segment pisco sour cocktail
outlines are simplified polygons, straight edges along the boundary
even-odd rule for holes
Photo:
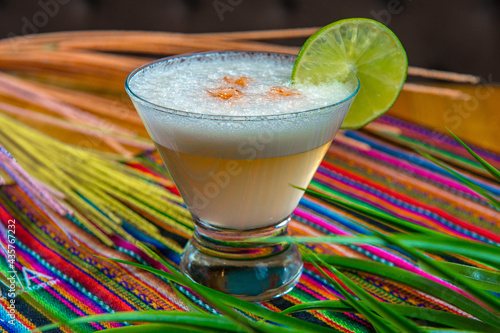
[[[289,186],[307,187],[318,165],[325,154],[350,103],[343,104],[332,111],[332,106],[352,96],[358,85],[357,80],[342,82],[335,81],[321,86],[291,86],[290,75],[295,57],[277,54],[241,53],[226,53],[192,55],[157,62],[136,73],[130,82],[130,88],[137,97],[159,107],[162,113],[149,109],[142,110],[142,117],[154,142],[192,214],[205,223],[223,228],[248,230],[273,225],[287,218],[299,202],[303,192]]]
[[[253,242],[248,245],[248,240],[287,235],[288,222],[303,193],[291,186],[307,187],[341,123],[359,87],[359,82],[355,75],[349,75],[341,81],[334,80],[320,85],[292,85],[290,75],[296,57],[290,55],[248,52],[224,52],[190,54],[162,59],[141,67],[129,76],[127,89],[154,143],[195,220],[195,235],[184,251],[180,269],[194,281],[248,300],[263,300],[282,294],[292,288],[300,276],[302,261],[296,246],[285,243]]]
[[[338,21],[320,29],[307,40],[297,56],[249,52],[218,52],[184,55],[162,59],[137,68],[127,79],[126,88],[144,123],[193,216],[195,223],[194,235],[185,248],[180,264],[181,271],[196,282],[247,300],[257,301],[272,298],[289,291],[299,279],[302,269],[302,261],[298,248],[285,237],[273,237],[287,235],[290,217],[303,193],[290,185],[306,188],[341,124],[343,128],[359,128],[386,112],[395,101],[403,87],[408,67],[406,53],[394,33],[380,23],[370,19],[358,18]]]

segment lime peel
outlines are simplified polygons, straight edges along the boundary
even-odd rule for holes
[[[394,33],[382,24],[374,20],[362,18],[352,18],[338,21],[321,28],[307,40],[301,49],[295,62],[292,74],[292,82],[303,84],[319,84],[334,80],[344,80],[350,72],[354,72],[359,78],[361,85],[360,90],[342,124],[341,128],[346,129],[360,128],[386,112],[393,105],[402,89],[406,79],[408,64],[406,53],[400,42]]]

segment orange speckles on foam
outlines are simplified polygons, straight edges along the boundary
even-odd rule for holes
[[[285,97],[297,97],[301,95],[299,91],[297,89],[293,89],[286,87],[274,87],[270,88],[269,93],[272,99],[281,99]]]
[[[220,87],[222,88],[208,89],[207,92],[212,96],[223,100],[236,99],[241,98],[243,94],[242,93],[241,91],[233,87]]]
[[[223,79],[224,82],[228,84],[234,84],[244,87],[248,86],[249,84],[252,80],[250,77],[245,76],[241,76],[236,78],[229,76],[224,76]]]

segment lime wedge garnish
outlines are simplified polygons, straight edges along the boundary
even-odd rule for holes
[[[361,18],[339,20],[324,27],[311,36],[302,47],[295,62],[292,74],[292,81],[295,83],[316,85],[334,80],[341,80],[347,76],[349,72],[355,73],[359,79],[361,84],[360,90],[340,128],[349,129],[361,127],[383,114],[393,105],[403,86],[406,76],[408,64],[405,51],[395,34],[381,23],[373,20]]]

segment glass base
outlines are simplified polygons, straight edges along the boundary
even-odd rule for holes
[[[283,295],[292,289],[299,280],[303,265],[300,253],[295,244],[259,242],[255,242],[244,244],[245,240],[265,240],[271,237],[288,235],[287,229],[289,217],[280,223],[269,227],[250,230],[234,230],[219,228],[197,221],[194,238],[189,241],[184,251],[180,265],[181,271],[192,280],[203,285],[248,301],[264,301]]]

